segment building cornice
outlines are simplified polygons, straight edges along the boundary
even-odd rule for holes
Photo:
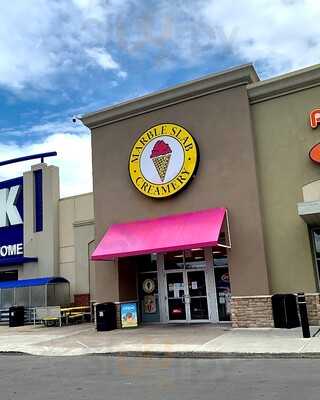
[[[306,68],[263,81],[253,83],[248,85],[247,87],[250,104],[254,104],[290,94],[318,86],[320,86],[320,64]]]
[[[243,85],[247,85],[260,80],[252,64],[247,64],[242,66],[224,71],[220,73],[212,74],[202,78],[192,81],[161,91],[135,99],[91,113],[78,117],[87,127],[92,129],[109,124],[158,109],[199,97],[212,93],[221,91]]]
[[[95,225],[95,220],[93,219],[88,219],[90,220],[77,221],[73,222],[73,226],[76,227],[86,226],[91,225]]]
[[[85,192],[87,193],[76,194],[78,195],[73,195],[65,197],[63,197],[59,199],[59,202],[66,201],[64,200],[76,199],[80,197],[91,196],[93,196],[93,192]]]

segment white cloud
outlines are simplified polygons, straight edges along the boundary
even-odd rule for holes
[[[83,70],[93,63],[97,66],[114,75],[110,80],[127,78],[127,72],[123,71],[124,57],[131,65],[147,56],[159,69],[200,64],[223,54],[231,55],[234,63],[257,62],[264,76],[294,69],[319,62],[320,54],[320,0],[178,0],[174,2],[167,0],[159,0],[152,5],[146,0],[58,0],[54,1],[38,0],[11,0],[10,2],[2,1],[0,5],[0,83],[14,89],[21,89],[30,84],[37,87],[49,87],[53,85],[55,74]]]
[[[55,1],[37,0],[11,0],[10,2],[2,1],[0,5],[0,84],[16,90],[21,90],[27,85],[43,88],[51,87],[54,75],[67,71],[71,73],[81,66],[85,68],[92,59],[92,55],[83,49],[101,49],[100,54],[95,54],[99,59],[98,65],[106,69],[106,65],[111,65],[113,70],[120,70],[119,63],[112,59],[106,48],[110,43],[108,39],[108,30],[109,22],[112,18],[123,10],[124,5],[121,1],[113,0],[107,2],[103,0],[75,0],[71,1],[59,0]]]
[[[115,61],[109,53],[107,53],[105,49],[101,48],[93,47],[95,48],[87,49],[85,50],[88,56],[94,60],[96,64],[97,64],[102,68],[106,70],[110,69],[113,70],[119,70],[120,68],[119,64]]]
[[[42,141],[37,143],[26,143],[22,145],[15,143],[0,143],[0,149],[1,159],[9,159],[50,151],[57,151],[58,156],[49,158],[45,161],[49,164],[55,165],[60,168],[60,188],[61,196],[63,197],[92,191],[92,175],[91,152],[91,142],[89,133],[84,133],[79,135],[75,135],[66,133],[57,133],[49,136]],[[29,169],[31,165],[39,161],[24,162],[1,167],[0,172],[0,180],[10,179],[22,175],[23,172]]]
[[[127,72],[120,70],[117,74],[118,77],[123,79],[127,78],[128,75]]]
[[[85,17],[85,18],[95,20],[99,22],[104,22],[106,17],[106,9],[103,5],[103,4],[104,3],[99,0],[73,0],[74,5],[82,12]]]
[[[194,21],[205,25],[211,29],[211,34],[204,38],[202,46],[208,46],[214,51],[224,49],[228,50],[239,59],[248,62],[259,62],[263,64],[262,71],[263,75],[276,74],[318,63],[320,59],[320,23],[320,2],[316,0],[225,0],[221,2],[214,0],[202,1]]]
[[[87,133],[90,131],[80,123],[72,123],[70,118],[70,121],[63,121],[45,122],[37,124],[27,128],[8,129],[4,128],[0,128],[0,138],[6,139],[12,137],[20,138],[23,136],[26,141],[31,140],[37,140],[39,136],[45,136],[50,135],[54,132],[62,132],[74,134],[80,134]]]
[[[166,0],[159,0],[155,7],[147,7],[147,2],[136,2],[135,14],[128,12],[129,7],[123,9],[123,4],[128,2],[114,0],[114,4],[122,4],[121,12],[112,21],[113,26],[107,26],[108,35],[114,44],[134,58],[144,56],[148,57],[148,51],[153,51],[155,64],[161,68],[177,68],[182,59],[185,66],[196,65],[208,59],[214,60],[214,56],[226,54],[232,57],[235,63],[254,62],[259,64],[259,69],[263,76],[273,75],[303,67],[320,62],[320,0],[226,0],[222,1],[212,0],[194,0],[173,2]],[[90,1],[79,0],[99,10]]]

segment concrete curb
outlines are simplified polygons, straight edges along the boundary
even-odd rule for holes
[[[89,353],[88,352],[87,356],[100,356],[117,357],[121,357],[152,358],[166,358],[189,359],[320,359],[320,353],[250,353],[234,353],[232,352],[228,353],[210,352],[206,353],[190,352],[175,352],[137,351],[133,351],[129,352]]]
[[[157,358],[180,359],[320,359],[320,353],[313,352],[307,353],[256,353],[216,352],[168,352],[146,351],[119,351],[115,352],[95,352],[83,354],[71,354],[62,357],[97,356],[127,358]],[[61,354],[41,355],[25,351],[0,351],[0,355],[20,355],[44,357],[61,357]]]
[[[19,351],[0,351],[0,356],[3,355],[13,355],[11,356],[20,355],[33,356],[33,354],[27,352]]]

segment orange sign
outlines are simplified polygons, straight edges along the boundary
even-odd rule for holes
[[[319,108],[314,110],[310,113],[310,124],[313,129],[317,128],[320,124],[320,110]]]
[[[310,112],[310,124],[313,129],[316,129],[320,124],[320,108],[318,108]],[[309,152],[309,158],[314,162],[318,164],[320,164],[320,143],[318,143],[313,146]]]
[[[309,156],[312,161],[316,163],[320,164],[320,143],[317,143],[317,144],[313,146],[309,152]]]

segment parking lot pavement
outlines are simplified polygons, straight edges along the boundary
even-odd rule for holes
[[[45,357],[14,355],[7,356],[2,354],[0,358],[1,392],[1,400],[54,400],[58,399],[79,400],[121,400],[125,399],[136,400],[171,400],[175,399],[194,400],[210,400],[214,399],[225,400],[235,399],[240,400],[299,400],[303,399],[318,400],[320,387],[318,368],[319,360],[249,360],[157,359],[110,357],[99,356],[81,357]]]

